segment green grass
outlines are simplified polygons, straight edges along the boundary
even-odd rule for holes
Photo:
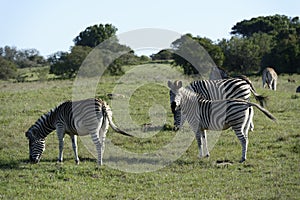
[[[300,94],[295,93],[296,88],[300,82],[300,75],[280,75],[277,92],[262,89],[261,77],[250,77],[258,92],[269,97],[267,108],[278,119],[278,123],[274,123],[256,109],[254,117],[255,130],[249,133],[249,139],[248,160],[242,164],[238,164],[241,154],[241,146],[233,131],[229,130],[222,132],[208,159],[197,159],[198,149],[195,140],[182,156],[169,165],[153,172],[135,173],[130,173],[111,168],[107,165],[97,168],[95,159],[84,146],[83,142],[79,140],[79,156],[81,160],[80,165],[75,165],[70,139],[65,137],[64,164],[57,164],[58,144],[56,133],[51,133],[46,139],[46,149],[40,163],[35,165],[28,163],[28,142],[25,136],[25,132],[41,115],[65,100],[72,99],[72,93],[73,81],[63,80],[18,83],[0,82],[0,181],[0,199],[168,199],[299,199],[300,195],[300,104]],[[108,134],[108,141],[128,151],[140,153],[154,152],[169,143],[175,135],[169,128],[172,123],[172,117],[169,107],[168,88],[150,83],[137,88],[132,95],[129,101],[130,117],[135,124],[140,127],[145,123],[166,124],[165,129],[148,137],[141,137],[129,138],[121,136],[110,130]],[[105,95],[114,91],[115,85],[124,86],[125,82],[116,84],[120,77],[101,77],[95,96],[103,98],[114,105]],[[160,123],[151,118],[151,113],[158,105],[165,109],[166,120]],[[227,161],[232,164],[223,166],[217,164],[217,161]],[[288,83],[288,78],[296,80],[296,83]],[[117,116],[118,110],[112,106],[113,111]],[[121,128],[126,126],[119,122]],[[153,67],[150,63],[147,67]]]

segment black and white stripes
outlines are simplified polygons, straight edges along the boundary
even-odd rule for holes
[[[256,93],[256,91],[250,80],[246,77],[242,77],[238,78],[234,78],[215,80],[205,80],[195,81],[186,87],[195,92],[200,94],[205,99],[211,100],[234,99],[242,99],[248,101],[252,93],[254,95],[255,99],[259,101],[262,106],[265,104],[265,97],[262,96]],[[174,129],[177,130],[180,128],[181,111],[179,109],[173,112],[174,116]],[[174,101],[175,96],[170,89],[170,103]],[[254,124],[251,121],[250,127],[252,131],[254,128]]]
[[[275,121],[275,118],[265,109],[258,105],[242,99],[210,100],[203,99],[202,95],[200,95],[191,90],[182,87],[182,81],[172,83],[169,80],[168,85],[169,87],[175,95],[172,107],[173,111],[181,109],[182,115],[189,123],[195,134],[199,149],[199,156],[203,157],[202,144],[202,139],[206,151],[206,155],[209,156],[208,148],[207,147],[206,130],[224,130],[232,127],[241,143],[242,147],[242,157],[240,162],[244,162],[247,156],[248,136],[248,131],[254,114],[252,106],[256,107],[266,115],[266,116]]]
[[[97,99],[85,99],[87,100],[75,101],[67,101],[58,106],[39,118],[34,125],[32,125],[26,133],[26,136],[29,140],[29,148],[30,160],[35,163],[39,161],[45,148],[45,139],[47,135],[56,129],[59,142],[59,152],[58,161],[63,162],[63,156],[64,136],[66,132],[72,138],[72,146],[74,151],[76,163],[79,163],[77,147],[77,135],[82,136],[90,134],[98,152],[98,164],[102,166],[102,157],[104,149],[104,143],[109,124],[113,130],[124,135],[131,136],[117,127],[112,120],[112,112],[110,108],[106,103],[107,102]]]

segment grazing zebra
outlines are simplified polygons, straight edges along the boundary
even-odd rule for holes
[[[269,89],[276,91],[277,79],[278,77],[274,69],[269,67],[268,67],[264,69],[263,72],[262,77],[263,87],[264,89],[266,84],[267,85]]]
[[[243,99],[249,101],[250,96],[252,92],[256,100],[259,101],[262,106],[265,104],[265,97],[262,96],[256,93],[255,89],[250,80],[246,76],[242,76],[239,78],[233,78],[217,80],[206,80],[194,81],[187,87],[191,90],[202,95],[206,99],[211,100],[234,99]],[[179,109],[173,112],[174,118],[174,130],[179,130],[181,122],[180,123],[181,117],[181,110]],[[175,94],[170,89],[170,103],[174,102]],[[251,120],[250,129],[252,132],[255,126]],[[172,103],[171,106],[172,108]]]
[[[98,164],[102,166],[102,157],[104,150],[104,143],[109,124],[113,130],[123,135],[130,136],[129,134],[119,129],[112,121],[112,112],[108,104],[104,101],[97,99],[85,99],[87,100],[73,101],[66,101],[42,116],[33,124],[25,134],[29,141],[29,150],[30,162],[38,163],[45,148],[45,137],[56,129],[59,142],[59,152],[58,161],[63,162],[63,156],[64,136],[66,132],[72,138],[72,146],[74,151],[76,164],[80,163],[79,162],[77,147],[77,135],[82,136],[90,134],[98,152]]]
[[[209,78],[210,80],[214,80],[225,79],[230,78],[230,77],[227,72],[223,69],[219,67],[213,67],[211,72],[210,73]]]
[[[198,145],[200,159],[203,155],[201,138],[203,139],[204,147],[207,153],[206,155],[209,156],[207,145],[206,130],[224,130],[232,127],[241,143],[242,147],[242,158],[239,162],[244,162],[246,158],[248,142],[248,131],[254,114],[252,106],[256,107],[266,115],[266,116],[275,121],[275,117],[265,109],[258,105],[241,99],[211,100],[202,99],[202,96],[188,89],[182,87],[182,81],[176,81],[173,83],[168,80],[168,85],[175,95],[173,110],[181,108],[183,117],[187,120],[190,126],[194,131]]]

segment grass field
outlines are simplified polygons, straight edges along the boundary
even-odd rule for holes
[[[81,160],[80,165],[75,165],[71,142],[67,136],[65,141],[64,158],[64,164],[57,164],[58,144],[56,133],[51,133],[46,139],[46,149],[39,164],[28,164],[28,142],[24,133],[41,115],[65,100],[72,99],[73,80],[62,80],[26,82],[22,83],[0,82],[0,180],[0,199],[300,199],[300,94],[294,93],[300,82],[300,75],[279,75],[278,92],[262,89],[261,77],[250,77],[258,92],[269,97],[267,108],[279,121],[275,124],[256,109],[254,117],[255,130],[249,134],[248,160],[242,164],[238,163],[241,155],[241,145],[232,130],[223,131],[210,153],[210,158],[198,159],[198,150],[195,140],[191,145],[178,159],[163,168],[151,172],[137,173],[131,173],[112,168],[105,164],[99,168],[96,165],[96,160],[85,147],[83,142],[79,140],[79,156]],[[107,140],[123,149],[140,154],[155,151],[166,145],[171,141],[175,134],[170,128],[172,124],[172,117],[169,107],[168,88],[156,84],[144,84],[136,89],[129,99],[129,113],[132,120],[142,128],[143,124],[152,122],[150,115],[155,104],[166,110],[163,130],[149,137],[139,137],[129,138],[119,135],[110,129]],[[109,103],[113,103],[105,95],[113,92],[116,86],[128,86],[123,82],[117,82],[122,77],[102,77],[98,84],[96,96],[106,99]],[[116,116],[119,111],[112,104],[112,108]],[[227,161],[228,165],[220,165],[223,161]],[[296,82],[287,82],[291,78]],[[119,126],[124,127],[120,121]],[[153,67],[151,63],[147,67]]]

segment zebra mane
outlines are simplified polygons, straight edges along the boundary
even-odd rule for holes
[[[49,118],[54,116],[56,112],[56,111],[59,106],[58,106],[52,109],[48,112],[40,116],[34,124],[27,130],[25,134],[28,139],[32,141],[44,140],[47,135],[55,129],[55,127],[48,127],[51,126],[48,122]],[[46,127],[47,127],[47,131],[41,131]]]

